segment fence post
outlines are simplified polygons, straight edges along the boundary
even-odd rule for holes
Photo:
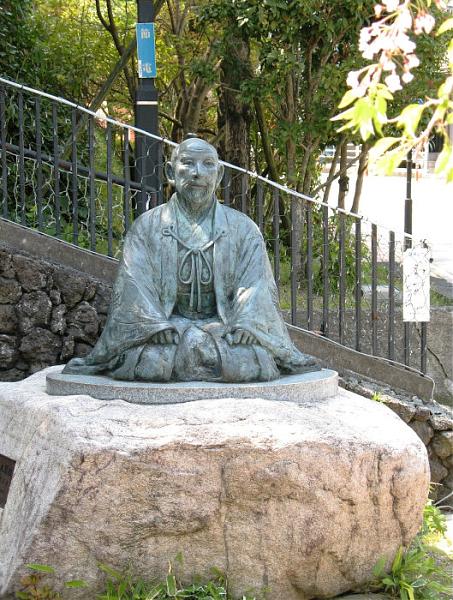
[[[137,208],[139,215],[149,208],[147,190],[152,194],[151,203],[154,207],[157,203],[157,199],[160,189],[159,173],[160,155],[160,144],[157,140],[144,135],[136,134],[135,151],[137,175],[137,181],[141,182],[141,191],[139,195]],[[155,87],[155,77],[139,78],[135,102],[135,123],[137,127],[154,135],[158,136],[158,92]],[[153,23],[155,15],[154,4],[153,0],[137,0],[137,22],[142,23]]]

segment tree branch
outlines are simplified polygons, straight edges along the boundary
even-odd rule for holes
[[[323,189],[329,184],[331,183],[342,175],[352,166],[359,160],[359,156],[358,156],[347,162],[347,163],[344,170],[339,170],[335,175],[331,177],[322,184],[318,186],[313,190],[312,195],[314,195],[318,192]]]
[[[279,180],[278,174],[270,143],[265,120],[263,107],[260,100],[255,97],[254,102],[255,111],[261,136],[261,141],[266,161],[269,171],[272,180],[277,181]]]
[[[109,25],[103,16],[102,13],[100,6],[100,0],[96,0],[96,12],[99,19],[101,23],[106,30],[111,33],[110,27]]]

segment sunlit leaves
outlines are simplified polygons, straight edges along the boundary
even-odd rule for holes
[[[448,61],[450,71],[437,90],[437,97],[426,97],[430,90],[421,88],[411,97],[412,101],[408,104],[394,117],[388,117],[387,110],[388,93],[401,89],[401,80],[406,84],[414,78],[409,70],[419,62],[414,53],[415,48],[404,48],[400,45],[397,50],[386,50],[385,63],[380,60],[358,71],[350,72],[347,83],[352,89],[347,92],[340,103],[339,108],[349,107],[331,120],[346,121],[338,131],[350,130],[359,133],[364,141],[374,137],[380,138],[370,152],[370,162],[375,164],[379,172],[389,174],[399,165],[409,151],[421,152],[429,139],[435,133],[442,135],[444,139],[444,148],[436,163],[435,173],[445,175],[447,182],[453,181],[453,152],[448,137],[447,126],[453,123],[453,39],[446,39],[441,45]],[[418,28],[417,34],[430,32],[435,19],[428,12],[429,2],[419,2],[418,11],[415,21],[408,17],[407,30],[411,29],[413,22]],[[453,30],[453,18],[449,18],[439,26],[437,36]],[[397,30],[396,15],[403,16],[404,11],[408,14],[406,5],[401,4],[395,7],[395,31]],[[378,22],[373,34],[379,49],[382,45]],[[401,57],[404,73],[401,79],[396,72],[397,64]],[[395,133],[394,125],[402,131],[400,137],[389,137],[386,133]],[[370,28],[361,31],[367,40],[370,36]],[[386,23],[381,32],[384,36],[384,29],[390,30],[391,26]],[[393,69],[391,76],[384,76],[388,69]],[[438,65],[437,74],[444,74]],[[412,83],[407,89],[413,89]],[[389,131],[388,126],[394,127]]]
[[[350,128],[354,133],[359,132],[363,140],[366,141],[377,133],[381,135],[383,126],[387,121],[387,99],[392,97],[388,90],[382,85],[375,87],[373,95],[369,95],[356,99],[352,107],[331,119],[335,121],[339,120],[347,122],[337,131],[341,132]],[[347,99],[343,98],[343,107],[345,102],[350,105],[350,95]]]
[[[435,173],[445,173],[447,182],[453,182],[453,147],[446,136],[444,139],[444,144],[442,152],[438,156],[435,167]]]
[[[369,152],[369,158],[371,162],[376,162],[378,158],[379,158],[387,151],[399,141],[399,138],[395,137],[383,137],[378,140],[374,145]]]
[[[453,17],[452,17],[443,22],[438,29],[437,34],[438,35],[440,35],[452,29],[453,29]]]
[[[400,128],[404,128],[404,133],[410,136],[415,136],[421,117],[425,108],[425,104],[411,104],[405,107],[401,113],[397,118],[397,124]]]

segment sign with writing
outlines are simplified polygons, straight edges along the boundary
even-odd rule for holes
[[[4,508],[6,504],[10,486],[13,476],[15,464],[15,461],[7,457],[0,454],[0,508]]]
[[[404,253],[403,260],[403,322],[428,322],[430,319],[430,250],[422,245],[415,246],[417,247],[407,249]]]
[[[155,78],[157,73],[155,51],[155,32],[154,23],[137,23],[136,26],[137,50],[138,64],[138,74],[139,78]]]

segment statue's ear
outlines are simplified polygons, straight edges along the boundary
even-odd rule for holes
[[[174,186],[175,184],[175,175],[173,166],[172,162],[168,161],[165,165],[165,174],[167,179],[170,184],[170,185]]]
[[[224,165],[220,163],[219,162],[218,168],[216,184],[216,189],[220,184],[222,180],[224,173]]]

